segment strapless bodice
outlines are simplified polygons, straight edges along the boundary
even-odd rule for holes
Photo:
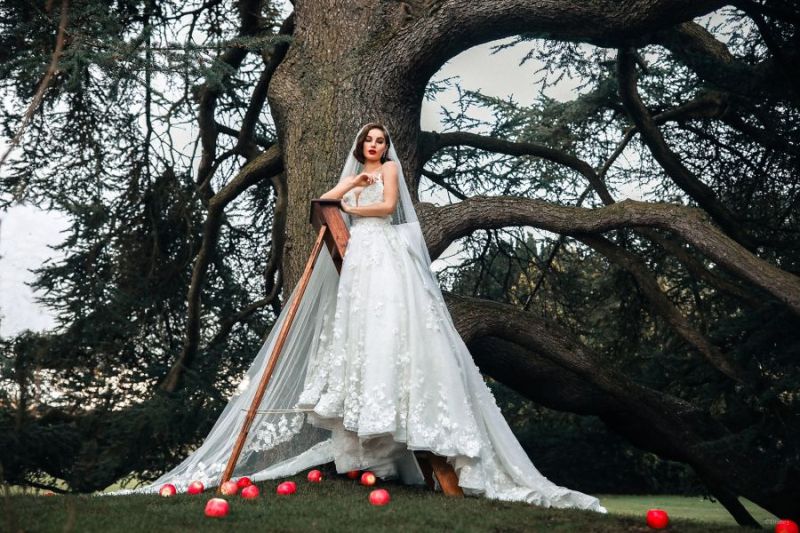
[[[365,187],[357,194],[352,190],[348,191],[343,197],[343,200],[352,206],[364,206],[376,203],[382,202],[384,198],[383,195],[384,189],[382,175],[379,171],[378,173],[373,174],[377,180],[373,183]]]
[[[376,178],[375,182],[365,187],[357,195],[352,189],[344,195],[343,200],[349,205],[359,207],[381,202],[383,201],[384,186],[383,185],[382,174],[380,172],[373,174]],[[363,216],[350,214],[351,223],[351,227],[369,227],[391,225],[391,216]]]

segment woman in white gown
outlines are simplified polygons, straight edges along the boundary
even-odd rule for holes
[[[534,468],[508,427],[489,390],[456,331],[442,297],[421,274],[419,260],[396,229],[391,216],[397,208],[400,187],[398,162],[387,159],[391,145],[387,130],[379,124],[367,124],[358,135],[354,156],[362,165],[360,175],[347,177],[321,198],[342,198],[342,210],[350,215],[350,237],[342,267],[333,319],[324,330],[318,352],[312,359],[298,407],[309,410],[309,422],[332,431],[334,458],[338,472],[369,468],[379,476],[394,477],[412,450],[429,450],[448,459],[457,472],[459,484],[466,493],[508,500],[524,500],[544,506],[574,507],[604,511],[596,498],[552,484]],[[503,462],[508,455],[515,456],[515,461]],[[509,447],[498,455],[497,446]]]
[[[454,468],[464,493],[549,507],[576,508],[606,513],[597,498],[553,484],[536,469],[511,431],[452,322],[436,280],[396,153],[384,126],[372,123],[363,127],[354,142],[340,180],[323,198],[340,198],[351,233],[338,280],[329,254],[322,252],[303,296],[289,337],[234,475],[249,475],[253,480],[276,479],[333,460],[339,473],[367,468],[382,478],[399,477],[403,482],[423,484],[424,480],[413,450],[427,450],[446,458]],[[195,478],[214,485],[226,462],[261,373],[285,317],[282,313],[241,385],[201,447],[178,466],[145,488],[115,493],[153,492],[168,481],[182,488]],[[294,291],[284,309],[297,295]]]

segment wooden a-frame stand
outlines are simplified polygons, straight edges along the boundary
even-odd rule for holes
[[[328,249],[338,272],[340,272],[349,237],[349,232],[340,212],[340,200],[332,199],[313,199],[311,203],[310,220],[318,234],[298,286],[297,296],[292,302],[273,349],[238,437],[219,483],[218,492],[224,482],[230,479],[244,445],[251,426],[263,397],[287,337],[311,275],[315,263],[324,243]],[[457,475],[445,458],[428,451],[415,451],[415,455],[420,466],[427,485],[431,489],[435,488],[434,474],[445,495],[452,496],[463,496],[463,492],[458,483]]]

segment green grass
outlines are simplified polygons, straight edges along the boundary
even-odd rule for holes
[[[255,531],[453,531],[510,532],[525,531],[556,532],[651,532],[644,524],[644,513],[648,508],[661,507],[670,514],[672,520],[668,531],[708,533],[741,531],[719,505],[702,499],[673,496],[600,496],[601,501],[610,511],[609,516],[587,511],[545,509],[523,503],[500,502],[483,498],[449,498],[419,487],[411,487],[389,482],[379,482],[378,486],[388,489],[393,499],[386,507],[372,507],[367,500],[370,489],[346,478],[337,476],[316,484],[307,483],[304,476],[294,476],[299,491],[295,495],[280,497],[274,491],[278,481],[258,483],[263,493],[256,501],[246,501],[237,496],[227,498],[231,505],[231,514],[223,519],[208,519],[203,514],[205,503],[214,494],[210,491],[200,496],[179,495],[171,498],[151,496],[98,497],[78,495],[41,496],[17,494],[6,495],[3,499],[0,531],[46,532],[50,531],[99,532],[125,532],[226,531],[251,529]],[[757,518],[768,526],[775,523],[768,514],[752,505]]]
[[[660,508],[666,510],[672,518],[682,518],[711,523],[732,525],[736,524],[735,520],[721,504],[703,498],[699,496],[694,497],[670,495],[598,495],[602,503],[613,515],[624,515],[643,516],[649,508]],[[748,500],[742,498],[743,505],[760,524],[768,529],[773,529],[777,520],[775,516]]]

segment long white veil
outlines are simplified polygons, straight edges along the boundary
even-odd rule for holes
[[[297,408],[309,368],[314,368],[316,355],[325,351],[327,327],[335,312],[339,277],[328,250],[323,247],[301,300],[293,323],[233,474],[233,478],[246,475],[257,482],[292,475],[314,466],[335,461],[332,431],[312,425],[309,411]],[[567,507],[606,512],[596,498],[552,483],[537,470],[511,431],[449,315],[445,312],[448,327],[444,328],[457,364],[452,370],[469,397],[463,399],[475,407],[474,415],[481,443],[474,454],[447,457],[459,477],[459,484],[466,494],[481,494],[495,499],[525,501],[546,507]],[[172,483],[182,492],[192,480],[200,480],[208,487],[216,486],[231,454],[260,379],[291,304],[298,296],[296,287],[240,385],[201,446],[177,466],[149,485],[132,490],[117,491],[109,494],[154,493],[165,483]],[[390,144],[388,158],[397,164],[399,199],[391,221],[404,241],[419,275],[413,280],[446,310],[438,282],[430,267],[431,261],[394,144]],[[414,455],[409,451],[395,469],[405,483],[422,483],[423,479]],[[361,171],[361,167],[353,153],[360,135],[356,135],[338,182]],[[346,223],[350,226],[350,217],[343,213]]]
[[[256,482],[292,475],[310,467],[333,461],[330,431],[313,426],[308,422],[305,410],[295,408],[304,386],[307,370],[324,339],[324,327],[335,311],[336,297],[339,276],[327,248],[323,248],[315,263],[309,282],[300,302],[296,315],[233,474],[234,478],[246,475]],[[113,495],[140,493],[156,493],[164,483],[174,484],[179,491],[184,491],[193,480],[200,480],[207,488],[218,485],[255,394],[256,390],[291,304],[298,296],[296,287],[287,300],[282,311],[239,386],[201,446],[177,466],[146,486],[107,493]],[[430,259],[394,145],[390,144],[387,158],[397,163],[399,197],[392,221],[414,255],[430,275],[425,278],[435,281],[429,269]],[[361,172],[361,164],[354,156],[358,135],[355,137],[338,181]],[[406,480],[422,480],[407,472]],[[350,216],[342,211],[346,224],[350,225]]]

